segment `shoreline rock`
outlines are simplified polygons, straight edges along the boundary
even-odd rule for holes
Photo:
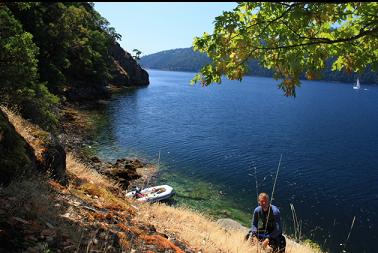
[[[246,233],[250,230],[248,228],[242,225],[238,222],[232,219],[228,218],[217,219],[216,223],[222,227],[226,230],[240,230]]]
[[[124,190],[129,190],[134,187],[146,187],[150,184],[156,183],[157,175],[157,169],[154,165],[137,158],[125,158],[117,159],[114,163],[101,160],[98,156],[92,156],[90,159],[91,166],[99,172],[104,175],[118,182],[122,186]]]
[[[129,185],[131,180],[139,179],[142,176],[137,173],[137,168],[143,167],[145,164],[140,161],[141,160],[135,159],[128,159],[124,158],[120,159],[117,159],[115,163],[101,161],[98,157],[94,156],[89,160],[93,161],[92,166],[99,172],[121,184],[122,188],[127,189]]]

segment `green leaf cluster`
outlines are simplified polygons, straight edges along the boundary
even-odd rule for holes
[[[0,95],[2,103],[6,103],[11,106],[18,106],[22,109],[30,110],[37,115],[36,120],[42,124],[47,122],[48,125],[56,123],[56,118],[51,112],[51,106],[58,104],[58,98],[50,93],[47,88],[45,83],[39,81],[38,66],[38,61],[37,56],[40,50],[33,41],[33,35],[23,30],[21,23],[17,20],[9,9],[5,5],[0,5]],[[19,3],[20,8],[28,8],[28,5]],[[32,103],[36,106],[29,107]]]
[[[248,61],[257,60],[263,67],[274,70],[274,77],[283,81],[278,85],[284,92],[286,96],[295,96],[295,88],[300,85],[299,78],[303,72],[309,80],[319,75],[324,70],[329,59],[333,59],[332,70],[344,70],[349,73],[361,73],[368,68],[374,71],[378,70],[378,15],[378,3],[373,2],[359,3],[317,3],[295,2],[242,2],[232,11],[226,12],[215,18],[213,35],[205,33],[202,37],[195,37],[193,44],[194,49],[207,54],[211,58],[212,62],[202,68],[198,74],[193,78],[192,82],[200,82],[204,85],[208,85],[214,82],[220,82],[220,76],[224,75],[233,80],[240,80],[248,71]]]
[[[120,35],[116,33],[114,28],[109,26],[109,22],[93,9],[93,3],[83,3],[41,2],[29,3],[7,2],[0,4],[0,90],[1,102],[19,108],[25,115],[43,126],[54,125],[57,121],[55,110],[59,102],[59,98],[63,98],[66,90],[74,86],[96,87],[105,86],[111,78],[111,73],[114,69],[114,62],[109,50],[116,40],[122,39]]]

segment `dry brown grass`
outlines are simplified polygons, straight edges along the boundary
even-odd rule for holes
[[[77,129],[91,130],[94,126],[90,116],[88,112],[84,110],[79,110],[72,107],[64,107],[66,108],[62,109],[62,113],[67,116],[69,120],[63,122],[63,124],[73,124],[75,125]]]
[[[0,106],[1,110],[7,115],[9,120],[13,125],[18,133],[25,139],[34,150],[35,155],[37,159],[41,160],[42,153],[44,152],[44,145],[43,145],[49,136],[49,133],[43,130],[37,126],[24,119],[15,111],[3,106]]]
[[[20,218],[30,219],[34,219],[39,217],[40,213],[46,214],[46,217],[49,217],[51,204],[51,200],[53,199],[53,194],[48,185],[42,178],[34,176],[36,177],[26,178],[21,181],[14,181],[8,186],[4,190],[4,194],[14,200],[11,205],[8,209],[13,215],[18,216],[24,216]]]
[[[86,183],[82,185],[81,185],[79,189],[80,190],[93,196],[97,196],[99,201],[98,201],[96,206],[103,208],[121,210],[125,210],[131,212],[132,212],[132,210],[129,203],[121,198],[117,196],[108,189],[107,188],[99,187],[99,186],[92,183]]]
[[[171,207],[164,204],[142,204],[140,207],[137,217],[140,221],[148,222],[154,225],[159,232],[173,234],[179,237],[181,240],[188,241],[190,245],[205,252],[229,252],[249,253],[265,252],[255,247],[244,241],[245,232],[238,230],[233,230],[232,232],[228,232],[211,219],[205,215],[196,212],[184,207]],[[318,251],[307,246],[298,244],[290,240],[287,240],[286,253],[314,253]]]
[[[66,169],[67,173],[84,182],[92,183],[100,187],[103,187],[112,189],[117,188],[117,187],[116,183],[112,182],[96,171],[86,166],[80,161],[71,153],[67,153],[66,158]]]
[[[122,193],[119,189],[121,189],[116,183],[111,181],[107,178],[96,171],[87,167],[76,158],[69,152],[66,157],[66,166],[67,172],[76,183],[71,182],[69,188],[71,192],[76,196],[82,199],[90,202],[97,207],[102,208],[114,209],[127,211],[130,213],[134,211],[130,206],[129,202],[123,198]],[[88,197],[88,195],[95,197],[93,200],[92,197]]]
[[[54,231],[59,231],[59,233],[63,233],[73,240],[75,240],[79,235],[77,228],[73,225],[65,221],[60,215],[64,210],[57,199],[58,194],[51,186],[51,181],[58,185],[60,184],[39,175],[26,178],[24,178],[20,181],[14,181],[8,186],[2,190],[3,196],[8,199],[6,209],[8,213],[8,217],[17,217],[23,219],[27,226],[26,232],[33,233],[39,233],[44,229],[49,228],[53,228]]]

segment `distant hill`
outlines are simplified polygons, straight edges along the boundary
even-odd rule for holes
[[[205,54],[195,51],[191,48],[181,48],[163,51],[142,57],[140,60],[140,65],[145,68],[175,71],[180,71],[197,72],[205,65],[211,62],[209,58]],[[327,62],[327,68],[322,73],[322,80],[346,82],[354,83],[357,77],[359,77],[361,84],[378,84],[378,72],[373,72],[368,70],[359,75],[355,74],[348,74],[343,71],[331,71],[331,60]],[[254,60],[249,62],[249,75],[256,76],[272,77],[273,73],[271,70],[261,67],[258,62]],[[301,79],[305,79],[304,74]]]
[[[167,50],[159,52],[154,54],[143,56],[140,60],[140,65],[146,68],[165,70],[176,71],[181,71],[196,72],[200,70],[203,66],[211,62],[208,56],[202,53],[195,51],[191,48],[179,48],[177,49]],[[260,67],[257,61],[253,61],[249,64],[251,72],[250,75],[266,76],[270,77],[273,76],[273,71]]]
[[[209,58],[205,54],[193,51],[192,48],[180,48],[176,49],[168,50],[145,56],[140,59],[140,64],[148,68],[165,70],[178,71],[187,71],[196,72],[205,65],[211,62]]]

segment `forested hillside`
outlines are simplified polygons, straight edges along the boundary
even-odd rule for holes
[[[109,22],[96,11],[93,3],[45,3],[41,2],[33,3],[15,3],[8,2],[0,4],[0,96],[2,104],[18,108],[24,117],[29,118],[45,127],[57,122],[56,106],[65,101],[92,101],[98,99],[109,98],[110,93],[107,88],[109,84],[126,85],[131,86],[148,85],[148,74],[135,61],[130,54],[124,51],[117,42],[121,37],[114,28],[109,26]]]
[[[168,50],[145,56],[141,58],[140,63],[143,67],[154,69],[177,71],[186,71],[197,72],[206,64],[210,63],[210,59],[205,54],[195,51],[191,48],[181,48],[177,49]],[[349,82],[354,83],[357,77],[359,77],[361,82],[365,84],[378,84],[378,73],[367,70],[358,76],[356,73],[348,74],[343,71],[331,71],[331,58],[327,63],[327,68],[322,73],[322,75],[319,79],[323,80]],[[273,77],[273,72],[272,70],[261,67],[257,61],[251,61],[248,63],[249,71],[249,75],[258,76]],[[302,75],[302,79],[305,79],[305,75]]]
[[[210,59],[204,54],[198,52],[194,52],[191,48],[178,48],[180,49],[175,49],[163,51],[154,54],[143,56],[140,60],[140,64],[145,67],[149,68],[166,70],[179,71],[197,71],[206,64],[210,63]]]

